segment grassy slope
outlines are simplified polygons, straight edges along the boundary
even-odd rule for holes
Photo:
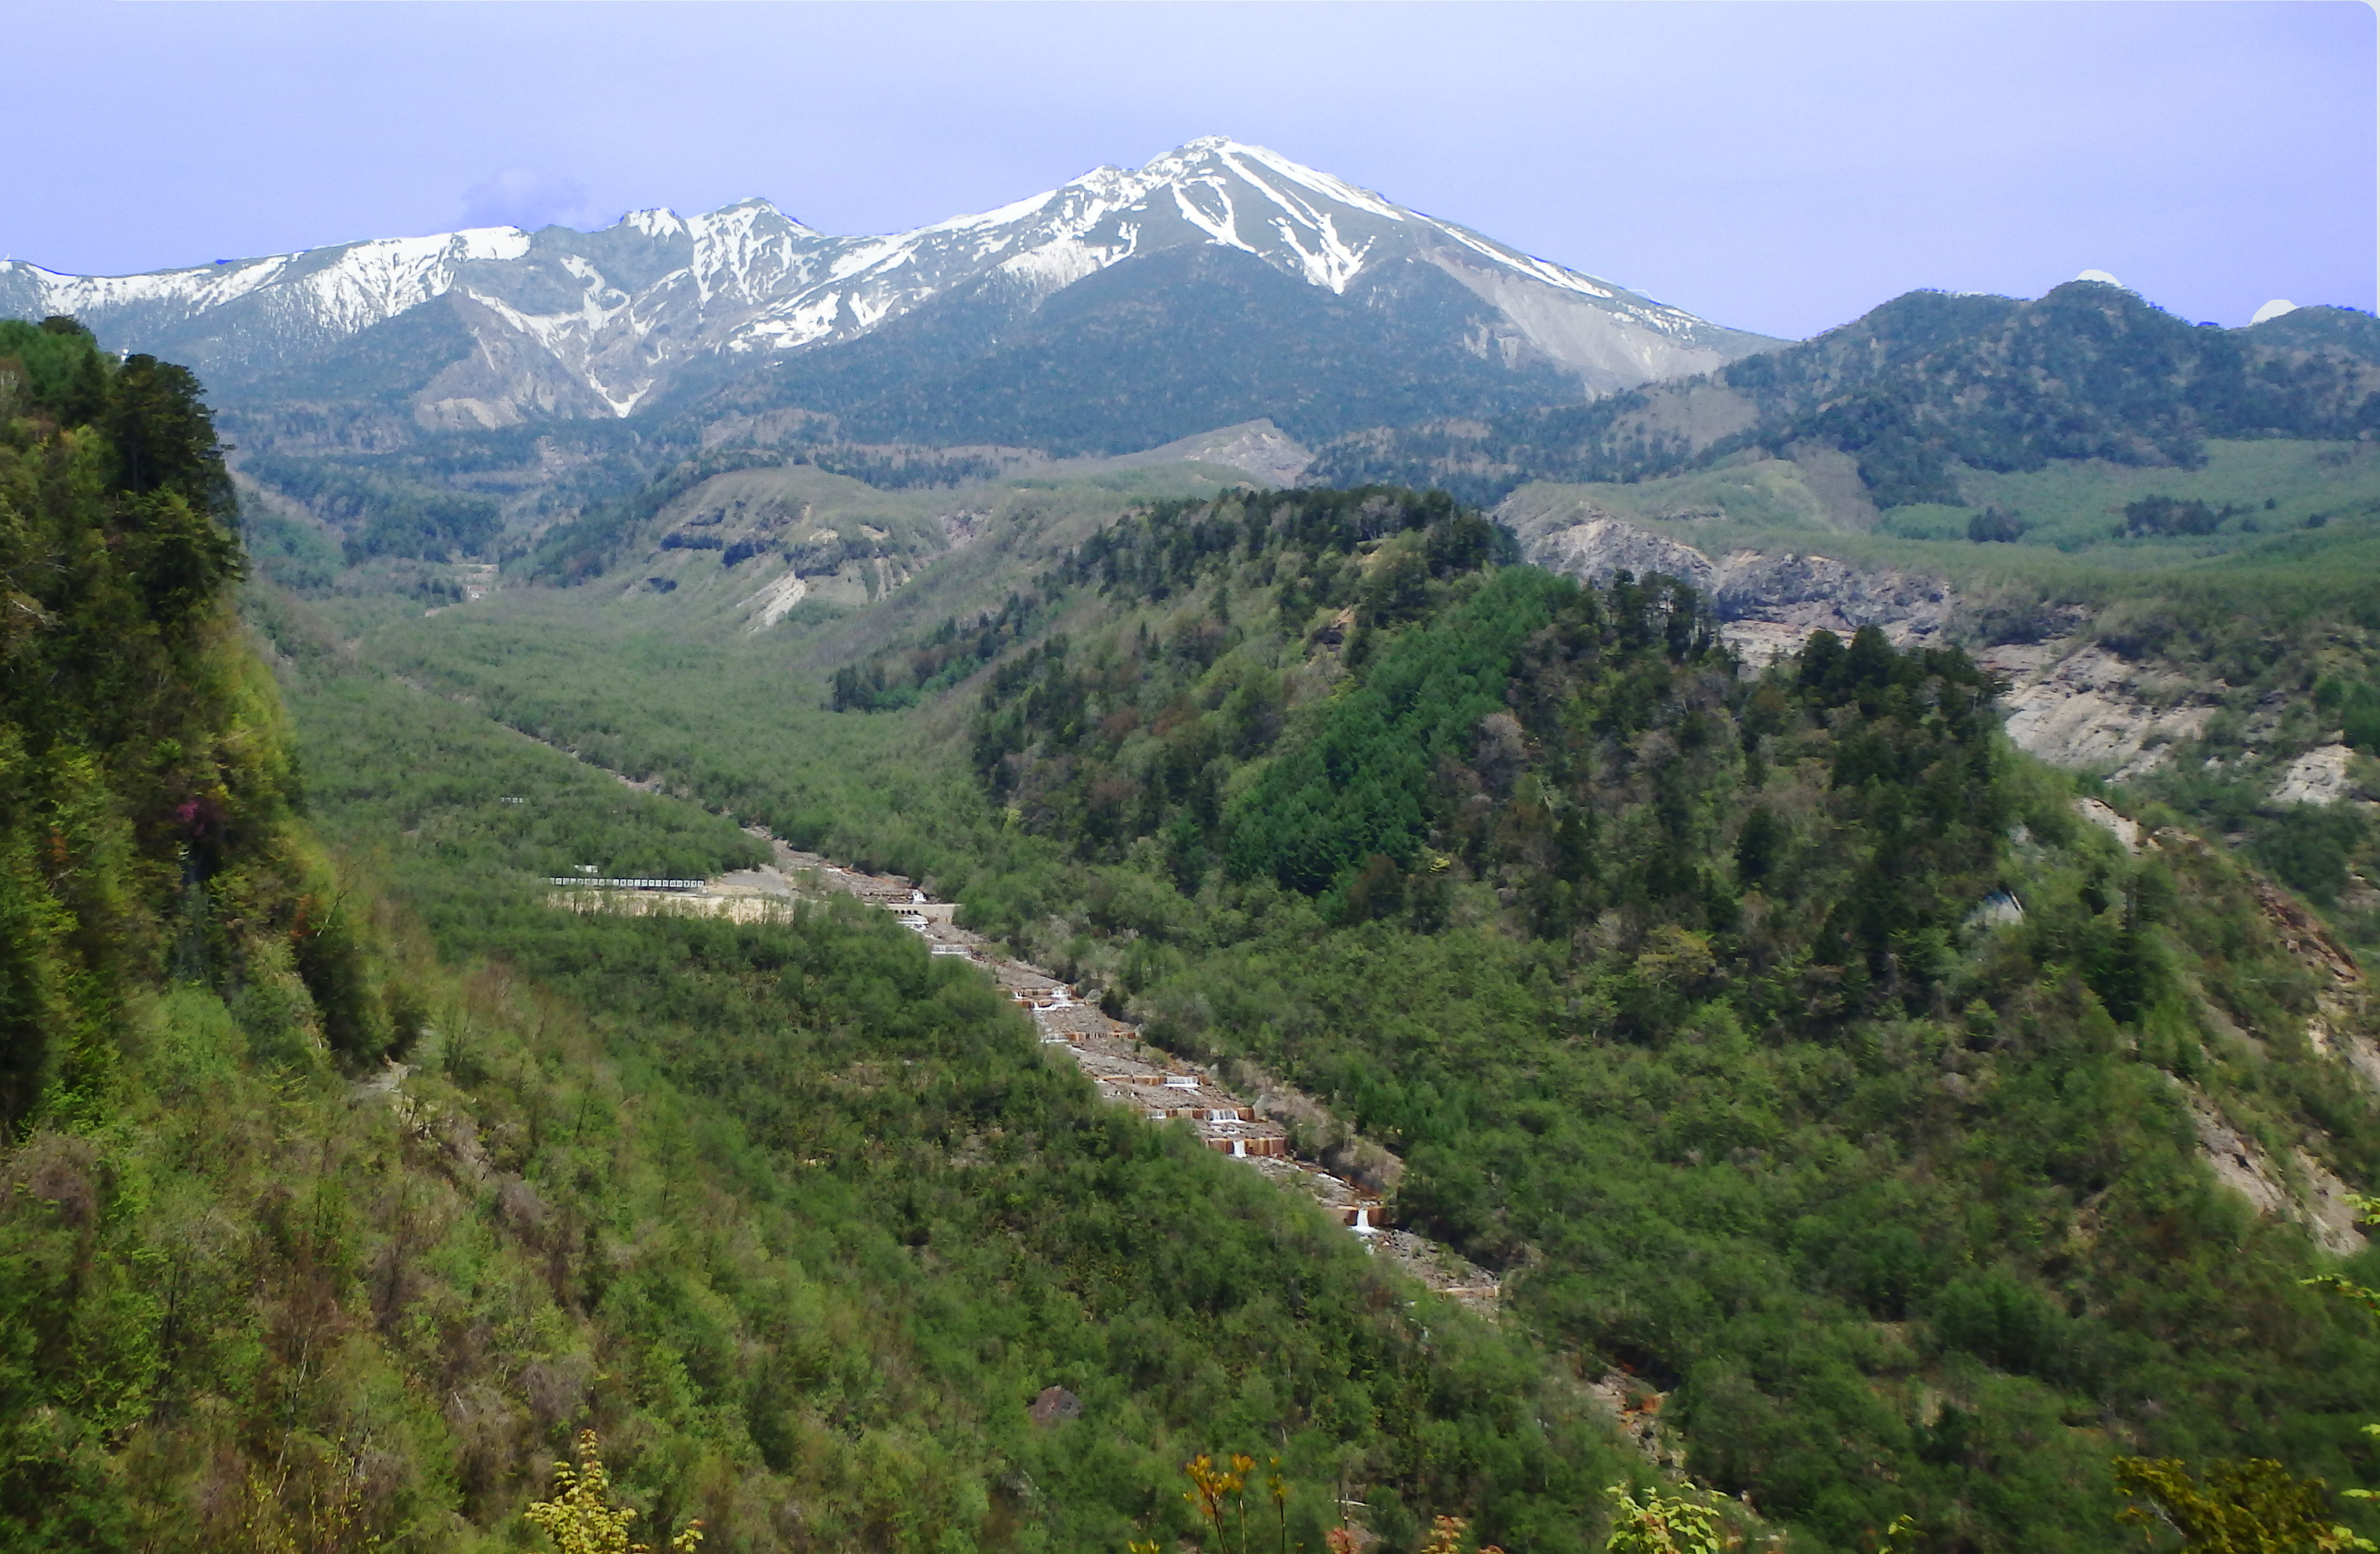
[[[2056,461],[2038,472],[2013,474],[1963,473],[1974,505],[1956,508],[1930,504],[1895,508],[1873,523],[1849,521],[1815,495],[1791,461],[1770,460],[1634,483],[1525,487],[1515,501],[1542,507],[1568,498],[1635,521],[1718,555],[1739,546],[1773,550],[1820,546],[1843,559],[1929,571],[1973,587],[2034,587],[2058,597],[2090,599],[2146,588],[2162,591],[2179,578],[2249,587],[2265,577],[2344,592],[2363,577],[2380,500],[2380,456],[2368,444],[2273,441],[2209,443],[2205,466],[2195,470],[2119,466],[2098,460]],[[2112,537],[2126,504],[2152,494],[2244,508],[2211,536],[2121,540]],[[1967,521],[1990,505],[2031,525],[2018,543],[1976,544],[1966,538]],[[2325,525],[2305,528],[2318,514]]]

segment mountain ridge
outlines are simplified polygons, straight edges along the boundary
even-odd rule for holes
[[[361,335],[444,300],[452,334],[488,356],[522,358],[496,378],[520,391],[491,393],[448,361],[402,395],[421,431],[507,425],[546,417],[628,416],[665,393],[692,362],[738,369],[854,341],[969,287],[1026,310],[1091,276],[1170,249],[1194,246],[1242,252],[1333,297],[1397,261],[1428,266],[1458,283],[1480,305],[1462,344],[1485,361],[1553,367],[1574,398],[1717,366],[1771,342],[1511,248],[1256,146],[1208,136],[1129,169],[1106,166],[1023,200],[887,236],[831,236],[754,198],[687,218],[662,207],[633,212],[597,232],[499,227],[352,243],[128,277],[63,276],[19,261],[0,264],[0,312],[78,315],[112,346],[174,351],[206,372],[228,403],[251,402],[273,373],[338,362]],[[393,379],[366,370],[346,390],[385,396]]]
[[[2348,309],[2311,308],[2235,330],[2187,323],[2120,285],[2077,280],[2034,299],[1925,290],[1910,292],[1816,337],[1694,375],[1605,396],[1586,405],[1526,407],[1481,421],[1375,429],[1318,451],[1317,474],[1339,483],[1378,480],[1441,484],[1467,500],[1493,502],[1529,480],[1632,481],[1701,468],[1752,451],[1798,458],[1813,449],[1852,459],[1871,507],[1959,502],[1963,472],[2034,470],[2055,460],[2101,459],[2122,465],[2192,467],[2208,437],[2357,438],[2380,428],[2380,324]]]

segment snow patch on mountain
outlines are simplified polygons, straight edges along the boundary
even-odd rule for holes
[[[1174,184],[1170,189],[1178,211],[1186,223],[1207,233],[1212,243],[1253,253],[1257,250],[1241,237],[1237,229],[1236,212],[1229,196],[1216,179],[1207,178]],[[1220,210],[1210,213],[1196,197],[1199,192],[1209,196]]]
[[[1240,143],[1222,137],[1207,137],[1195,140],[1169,157],[1158,158],[1149,164],[1151,169],[1163,168],[1171,161],[1211,154],[1230,164],[1252,183],[1263,182],[1246,172],[1246,164],[1254,163],[1289,181],[1309,188],[1332,202],[1360,210],[1391,222],[1403,222],[1408,212],[1376,195],[1295,162],[1264,148]]]
[[[1129,239],[1121,249],[1095,246],[1075,237],[1062,237],[1050,243],[1020,252],[1001,261],[999,272],[1022,282],[1038,292],[1054,292],[1087,277],[1130,255],[1132,250]]]
[[[621,223],[650,237],[682,235],[686,230],[686,223],[667,207],[627,212],[621,219]]]
[[[717,296],[749,304],[760,304],[777,295],[789,281],[797,284],[810,277],[819,234],[782,214],[765,200],[749,200],[693,219],[684,225],[695,247],[690,272],[705,305]]]

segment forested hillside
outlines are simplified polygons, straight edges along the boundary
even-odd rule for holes
[[[240,964],[269,1003],[304,998],[324,1038],[362,1055],[387,1044],[389,1017],[360,977],[351,923],[335,915],[326,869],[291,815],[295,789],[275,695],[228,618],[224,599],[242,563],[227,524],[231,496],[197,383],[184,370],[140,356],[115,364],[70,320],[37,326],[0,321],[0,1127],[20,1128],[30,1115],[103,1105],[116,1061],[109,1028],[132,987],[168,967]]]
[[[1545,359],[1482,353],[1467,344],[1501,322],[1464,287],[1431,265],[1401,265],[1342,296],[1324,293],[1232,248],[1178,248],[1088,278],[1028,310],[1010,286],[988,285],[956,304],[903,318],[840,351],[795,355],[675,411],[700,422],[793,407],[827,416],[855,442],[1021,445],[1063,455],[1131,452],[1215,428],[1268,416],[1300,439],[1319,440],[1373,424],[1407,424],[1450,414],[1568,401],[1578,395],[1575,380]]]
[[[1179,1467],[1201,1451],[1279,1459],[1281,1536],[1316,1551],[1350,1495],[1390,1548],[1415,1548],[1439,1512],[1518,1548],[1589,1548],[1605,1516],[1604,1486],[1633,1474],[1583,1394],[1520,1333],[1497,1331],[1392,1277],[1335,1224],[1195,1144],[1102,1106],[977,972],[937,960],[880,914],[819,907],[775,925],[581,916],[548,908],[538,876],[581,862],[627,872],[713,871],[754,861],[759,844],[728,822],[607,776],[384,674],[298,604],[255,595],[261,643],[235,617],[227,485],[198,385],[176,367],[103,356],[71,324],[0,325],[0,1548],[249,1550],[539,1548],[522,1514],[578,1429],[590,1428],[655,1542],[699,1517],[709,1548],[1101,1548],[1191,1533]]]
[[[451,697],[854,861],[917,875],[1039,963],[1087,983],[1177,1051],[1288,1079],[1404,1159],[1391,1210],[1506,1273],[1507,1321],[1592,1377],[1624,1365],[1683,1434],[1692,1475],[1791,1525],[1795,1547],[1866,1550],[1903,1513],[1934,1550],[2114,1547],[2118,1456],[2267,1457],[2334,1487],[2372,1481],[2366,1424],[2380,1357],[2368,1319],[2301,1279],[2374,1272],[2342,1194],[2380,1175],[2380,1119],[2352,1062],[2373,1037],[2362,975],[2313,914],[2152,805],[2129,845],[2101,788],[2015,756],[1998,731],[1991,679],[1960,653],[1825,637],[1764,675],[1742,674],[1696,596],[1658,578],[1590,589],[1509,564],[1510,537],[1446,498],[1376,488],[1160,504],[1093,532],[1028,521],[892,608],[772,638],[701,633],[572,590],[422,619],[355,615],[366,652]]]
[[[1322,1096],[1406,1159],[1398,1212],[1512,1274],[1521,1311],[1548,1338],[1673,1388],[1696,1475],[1836,1548],[1912,1512],[1931,1548],[2112,1548],[2110,1455],[2271,1456],[2339,1484],[2367,1474],[2358,1436],[2380,1375],[2369,1325],[2297,1281],[2332,1265],[2322,1241],[2373,1265],[2334,1195],[2380,1172],[2380,1111],[2340,1052],[2371,1036],[2356,972],[2218,850],[2164,830],[2136,851],[2078,812],[2073,783],[2010,752],[1997,733],[1990,680],[1956,650],[1900,653],[1875,631],[1813,643],[1767,675],[1741,678],[1697,598],[1658,579],[1594,589],[1494,562],[1493,530],[1441,499],[1356,491],[1159,508],[1078,548],[1053,577],[1102,601],[990,674],[971,736],[983,790],[1016,827],[1064,844],[1064,880],[983,877],[966,899],[1026,940],[1105,926],[1076,952],[1162,1039],[1196,1055],[1250,1058]],[[2216,1172],[2249,1176],[2282,1183],[2267,1218]]]

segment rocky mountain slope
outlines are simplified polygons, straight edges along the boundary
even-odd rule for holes
[[[1199,300],[1226,308],[1254,289],[1305,323],[1333,320],[1400,377],[1459,354],[1521,402],[1550,402],[1714,368],[1768,343],[1414,211],[1261,148],[1208,137],[1130,169],[1102,166],[1063,186],[991,211],[889,236],[831,237],[756,199],[688,218],[665,210],[635,211],[602,231],[498,228],[370,241],[130,277],[63,276],[18,261],[0,265],[0,314],[75,314],[112,346],[169,352],[198,366],[226,402],[249,409],[297,403],[370,406],[370,439],[571,418],[619,418],[783,361],[832,353],[927,313],[943,325],[893,356],[909,375],[989,354],[1047,302],[1100,276],[1105,300],[1165,310],[1185,269],[1232,279]],[[1263,405],[1245,414],[1170,430],[1170,437],[1269,412]],[[1289,405],[1330,389],[1308,381],[1284,389]],[[1238,322],[1213,321],[1228,339]]]
[[[2192,676],[2190,666],[2128,637],[2124,625],[2140,609],[2044,603],[2015,631],[1989,602],[1990,586],[1976,578],[1962,598],[1961,583],[1925,566],[1888,566],[1855,554],[1847,559],[1807,549],[1719,543],[1702,548],[1599,506],[1578,489],[1541,484],[1516,492],[1495,509],[1496,518],[1515,533],[1524,560],[1582,580],[1604,584],[1621,573],[1674,576],[1708,596],[1722,637],[1753,670],[1800,651],[1812,633],[1878,626],[1899,647],[1961,643],[2006,684],[1998,699],[2015,746],[2055,765],[2131,783],[2169,767],[2180,753],[2204,740],[2233,686]],[[2260,747],[2274,803],[2323,805],[2361,796],[2350,748],[2331,733],[2339,717],[2289,729],[2286,710],[2305,701],[2317,673],[2252,698],[2253,716],[2234,719],[2228,746],[2196,752],[2197,760],[2237,765],[2243,747]],[[1803,543],[1836,548],[1813,533]]]

